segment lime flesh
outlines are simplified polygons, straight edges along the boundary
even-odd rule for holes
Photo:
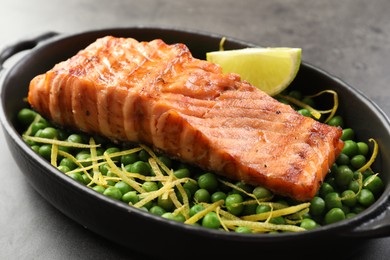
[[[235,73],[240,75],[241,79],[247,81],[254,86],[272,96],[276,95],[286,89],[297,75],[301,62],[301,54],[302,52],[300,48],[276,47],[269,47],[267,48],[248,48],[235,50],[217,51],[206,53],[206,59],[209,61],[221,66],[224,73]]]

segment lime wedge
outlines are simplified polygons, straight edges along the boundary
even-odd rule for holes
[[[301,54],[302,52],[300,48],[276,47],[268,47],[266,48],[249,48],[233,50],[219,51],[210,52],[206,53],[206,59],[209,61],[220,65],[224,73],[235,73],[240,75],[242,80],[246,80],[251,84],[272,96],[276,95],[286,89],[296,76],[298,72],[301,62]]]

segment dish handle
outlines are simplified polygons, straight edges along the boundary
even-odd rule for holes
[[[21,41],[6,47],[0,52],[0,72],[3,68],[3,65],[6,60],[17,53],[18,53],[25,50],[31,49],[38,45],[38,43],[39,43],[45,40],[53,37],[58,35],[58,33],[56,32],[47,32],[33,38],[24,40]]]

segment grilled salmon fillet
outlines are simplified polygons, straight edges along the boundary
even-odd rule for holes
[[[291,107],[280,102],[240,78],[237,74],[223,74],[220,66],[194,57],[184,44],[167,44],[159,39],[148,42],[140,42],[131,38],[119,38],[108,36],[98,39],[86,48],[67,60],[57,64],[50,70],[32,79],[29,87],[28,100],[32,108],[58,125],[104,136],[115,141],[136,142],[150,145],[172,157],[235,180],[241,180],[248,184],[265,186],[277,194],[290,197],[298,201],[310,200],[316,193],[343,146],[341,139],[342,129],[321,123],[297,113]]]

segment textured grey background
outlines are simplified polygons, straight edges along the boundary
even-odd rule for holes
[[[361,91],[380,106],[390,116],[389,96],[390,69],[390,1],[386,0],[332,0],[324,1],[284,0],[247,1],[221,0],[164,1],[150,0],[135,1],[113,0],[69,0],[65,1],[51,0],[0,0],[0,49],[17,41],[48,31],[70,34],[92,29],[139,26],[158,26],[198,30],[226,35],[263,46],[275,46],[302,47],[304,61],[319,67],[343,80]],[[0,259],[145,259],[140,255],[120,248],[96,236],[65,217],[40,197],[25,181],[7,150],[2,131],[0,130],[1,171],[0,206]],[[368,242],[365,247],[358,249],[352,259],[386,259],[390,256],[389,237]]]

